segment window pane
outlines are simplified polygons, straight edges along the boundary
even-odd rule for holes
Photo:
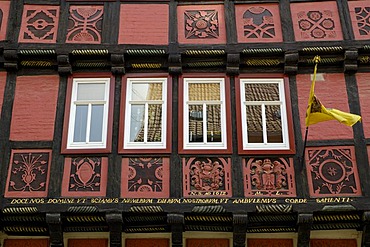
[[[190,101],[219,101],[220,99],[220,84],[218,83],[189,83],[189,97],[188,97]]]
[[[93,142],[101,142],[102,140],[103,117],[104,109],[104,105],[102,104],[98,105],[92,105],[91,119],[90,136],[90,141]]]
[[[249,83],[245,84],[245,100],[248,101],[279,101],[279,85],[276,83],[258,83],[250,84],[252,83]]]
[[[131,105],[131,114],[130,133],[130,142],[143,142],[144,140],[144,126],[145,105]]]
[[[189,142],[203,142],[203,109],[202,105],[190,105],[189,108]]]
[[[75,120],[74,133],[73,142],[86,142],[86,137],[87,119],[88,109],[88,105],[77,105],[76,108]]]
[[[104,100],[105,90],[105,83],[79,83],[78,85],[77,96],[77,100]]]
[[[268,105],[265,107],[266,111],[266,121],[267,135],[268,143],[283,143],[281,119],[281,110],[279,105]]]
[[[207,105],[207,142],[221,142],[221,109],[220,105]]]
[[[261,106],[257,106],[249,105],[251,106],[246,106],[246,112],[248,136],[248,142],[251,143],[263,143],[263,135],[262,114],[261,116],[262,112]]]
[[[132,86],[131,100],[145,101],[146,100],[162,100],[162,83],[133,83]]]
[[[148,135],[147,140],[149,142],[161,142],[162,138],[161,133],[162,135],[162,106],[160,105],[149,105],[148,114]]]

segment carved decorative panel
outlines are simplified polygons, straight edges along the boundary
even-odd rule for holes
[[[279,8],[278,4],[250,4],[246,5],[236,5],[236,11],[235,15],[237,28],[238,40],[240,42],[282,42],[282,35],[280,19]]]
[[[178,39],[180,43],[200,43],[204,44],[221,43],[225,43],[226,41],[224,14],[223,15],[224,10],[223,6],[219,5],[205,5],[201,6],[178,6]]]
[[[48,247],[49,245],[49,240],[47,239],[5,239],[4,242],[4,247],[22,247],[26,246],[31,247]]]
[[[162,239],[152,238],[150,239],[126,239],[126,243],[125,246],[128,247],[141,247],[145,246],[148,247],[169,247],[169,239]]]
[[[19,39],[19,42],[36,43],[54,43],[56,42],[58,26],[59,14],[59,6],[41,5],[24,5],[23,15],[22,20]]]
[[[353,147],[336,147],[314,148],[306,148],[306,155],[305,153],[307,174],[309,186],[310,195],[314,197],[327,196],[351,196],[361,195],[361,190],[355,155]]]
[[[169,197],[169,158],[158,158],[151,157],[147,158],[122,158],[122,185],[121,189],[122,197],[135,198],[135,197],[146,198],[160,198]]]
[[[352,25],[355,37],[355,39],[359,40],[370,39],[370,2],[366,0],[367,1],[349,1],[348,3],[351,16]]]
[[[9,13],[10,1],[3,1],[1,2],[0,3],[0,40],[4,40],[6,39],[6,35],[8,20]]]
[[[66,43],[82,43],[97,44],[101,43],[101,35],[102,29],[103,15],[104,11],[103,6],[87,6],[71,6],[69,12],[68,24],[68,28],[66,40]]]
[[[311,239],[310,242],[310,247],[355,247],[357,246],[357,242],[356,239]]]
[[[69,197],[77,196],[81,197],[94,196],[105,196],[106,194],[107,179],[108,165],[108,157],[78,157],[76,158],[65,158],[64,171],[62,187],[62,196],[71,196]]]
[[[231,158],[204,158],[198,157],[196,158],[183,159],[183,165],[184,167],[183,172],[184,176],[183,180],[184,192],[184,197],[227,197],[231,197],[231,176],[230,172],[231,164]]]
[[[247,246],[250,247],[272,247],[293,247],[293,240],[291,239],[277,239],[273,238],[275,239],[247,239]]]
[[[68,239],[68,247],[108,247],[108,239],[94,239],[88,238],[90,239]]]
[[[330,2],[299,3],[291,3],[291,9],[293,25],[295,36],[296,41],[323,40],[341,40],[343,35],[342,34],[338,11],[336,2],[332,1]]]
[[[244,160],[244,174],[245,182],[244,180],[245,195],[246,197],[255,196],[272,196],[276,197],[291,196],[296,196],[296,192],[294,176],[293,159],[265,157],[263,158],[251,158],[248,160]]]
[[[12,150],[5,193],[5,197],[47,197],[49,176],[51,157],[51,150]]]
[[[229,239],[186,239],[186,246],[189,247],[229,247]]]

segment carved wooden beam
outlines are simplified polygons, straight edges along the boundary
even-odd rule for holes
[[[122,213],[114,212],[110,213],[107,213],[106,216],[106,220],[108,224],[110,237],[109,236],[110,242],[110,247],[121,247],[122,245],[122,236],[123,220]]]
[[[298,64],[299,56],[298,51],[288,51],[285,53],[284,62],[284,73],[292,75],[294,75],[297,73],[298,69]]]
[[[168,223],[171,227],[171,233],[172,247],[182,247],[183,245],[183,241],[184,221],[184,216],[183,214],[169,213],[167,216],[167,221]]]
[[[65,55],[59,55],[57,56],[58,68],[58,73],[62,75],[67,75],[72,74],[72,67],[70,63],[69,57],[68,53],[67,55],[63,54]]]
[[[298,225],[298,241],[297,246],[304,247],[309,247],[310,245],[310,236],[311,228],[313,221],[313,214],[299,214],[297,223]]]
[[[353,73],[357,72],[358,68],[358,50],[356,49],[348,49],[350,50],[346,50],[344,56],[344,72],[347,73]]]
[[[238,75],[239,73],[240,55],[241,54],[227,54],[227,64],[226,71],[228,75]]]
[[[170,74],[181,74],[182,72],[181,55],[182,54],[169,54],[168,59],[168,69]]]
[[[370,247],[370,211],[365,211],[362,216],[363,226],[362,242],[361,246],[366,247]]]
[[[248,219],[248,215],[246,214],[233,214],[233,247],[245,247],[246,245],[246,238]]]
[[[111,54],[111,70],[113,74],[125,74],[124,59],[124,55],[122,54]]]
[[[18,57],[17,50],[13,49],[9,50],[4,50],[4,54],[3,52],[5,63],[4,61],[4,66],[6,70],[11,71],[18,70]]]
[[[46,216],[46,221],[49,227],[50,241],[50,247],[63,247],[63,232],[62,225],[61,214],[59,213],[47,213]]]

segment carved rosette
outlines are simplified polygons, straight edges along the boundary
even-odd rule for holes
[[[150,157],[148,158],[124,158],[122,161],[122,197],[144,197],[142,198],[169,197],[169,158],[156,158]]]
[[[354,30],[355,38],[359,40],[368,39],[370,38],[370,3],[367,1],[349,1],[348,3],[350,10],[351,17],[353,29]]]
[[[48,190],[47,191],[49,176],[49,169],[51,157],[51,150],[12,150],[11,158],[10,162],[8,175],[6,188],[5,197],[46,197]]]
[[[106,194],[107,172],[108,161],[106,157],[78,157],[76,158],[66,158],[65,161],[64,171],[62,192],[62,196],[103,196]]]
[[[202,10],[190,11],[190,10],[184,12],[185,31],[185,35],[186,39],[214,39],[219,37],[219,30],[218,11],[214,10]]]
[[[56,42],[58,26],[59,14],[59,6],[41,5],[25,5],[24,7],[22,20],[19,38],[19,42],[36,43],[54,43]]]
[[[70,8],[68,22],[68,27],[66,39],[66,43],[90,43],[97,44],[101,43],[101,36],[103,16],[104,11],[103,6],[71,6]]]
[[[184,196],[187,197],[231,197],[231,179],[230,175],[231,159],[229,158],[202,158],[199,157],[195,158],[183,159],[184,171]]]
[[[361,190],[354,153],[354,147],[327,147],[325,148],[307,148],[306,153],[306,165],[310,194],[312,197],[329,196],[352,196],[361,195]]]
[[[246,197],[257,196],[271,196],[278,197],[295,196],[296,194],[294,176],[293,159],[266,157],[261,157],[257,158],[251,158],[247,160],[244,160],[245,195]]]
[[[312,40],[338,40],[342,39],[341,25],[340,24],[339,17],[337,9],[336,2],[324,2],[320,3],[317,3],[313,6],[312,4],[300,3],[292,4],[292,18],[294,23],[295,35],[297,41]]]

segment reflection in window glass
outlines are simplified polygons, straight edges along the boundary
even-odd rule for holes
[[[252,148],[271,149],[289,148],[288,138],[287,123],[284,92],[283,87],[283,79],[241,79],[242,112],[243,132],[243,145],[244,149]]]
[[[125,148],[141,148],[146,147],[163,148],[164,144],[164,126],[167,121],[164,121],[165,115],[164,116],[165,103],[164,96],[166,84],[166,79],[162,78],[135,78],[131,79],[128,79],[128,88],[126,102],[127,107],[126,118],[126,123],[128,122],[125,127]]]

